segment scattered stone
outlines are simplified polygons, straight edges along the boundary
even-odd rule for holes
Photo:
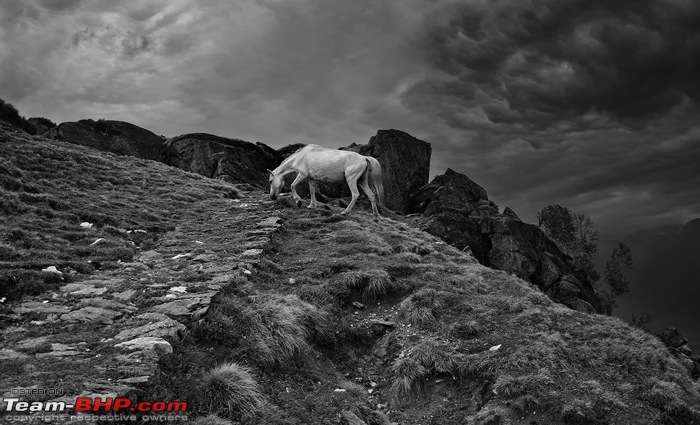
[[[99,295],[107,291],[109,289],[105,287],[96,287],[92,284],[78,283],[71,283],[61,287],[60,291],[69,293],[75,296],[82,296]]]
[[[161,338],[173,336],[185,329],[184,325],[176,321],[165,315],[158,315],[164,318],[159,321],[154,323],[150,323],[139,327],[123,330],[118,333],[114,338],[115,341],[123,341],[143,337],[157,337]]]
[[[264,220],[257,223],[256,226],[259,227],[274,227],[279,226],[278,222],[279,222],[281,218],[276,216],[272,217],[270,217]]]
[[[177,287],[173,287],[169,288],[169,291],[179,293],[186,293],[187,291],[187,287],[183,286],[175,286]]]
[[[261,249],[248,249],[241,253],[242,256],[256,256],[262,254],[263,250]]]
[[[171,344],[162,338],[156,337],[142,337],[123,342],[115,345],[115,348],[119,348],[131,351],[153,351],[159,355],[170,354],[173,350]]]
[[[205,292],[207,293],[202,293],[187,295],[176,300],[167,303],[154,306],[152,310],[174,317],[190,316],[194,311],[203,306],[208,306],[210,303],[211,297],[215,295],[215,292]]]
[[[496,345],[489,348],[489,351],[494,352],[500,349],[502,345],[500,344],[498,345]]]
[[[339,393],[343,393],[347,391],[347,390],[342,388],[338,388],[334,390],[334,392]]]
[[[16,348],[24,350],[33,350],[37,348],[42,345],[47,343],[49,339],[49,335],[46,335],[27,339],[17,342],[15,345]]]
[[[352,304],[355,308],[360,309],[362,309],[361,310],[365,308],[365,305],[357,301],[354,301]]]
[[[112,295],[113,297],[125,301],[130,299],[135,295],[137,291],[135,290],[127,290],[122,292],[114,293]]]
[[[80,227],[81,227],[89,229],[93,227],[93,223],[86,222],[82,222],[81,224],[80,222]]]
[[[0,360],[4,361],[23,360],[28,358],[31,357],[27,355],[10,349],[0,349]]]
[[[175,260],[182,258],[187,257],[188,257],[192,255],[191,253],[187,253],[183,254],[178,254],[174,256],[170,259]]]
[[[57,266],[50,266],[40,270],[43,272],[60,274],[61,275],[64,273],[60,271],[55,267]]]
[[[21,304],[18,308],[17,307],[14,311],[19,314],[35,313],[42,314],[61,314],[70,312],[70,309],[66,306],[61,304],[53,303],[45,303],[34,301],[30,301]]]
[[[97,307],[88,306],[62,315],[60,319],[69,322],[94,322],[106,324],[112,324],[114,320],[122,315],[122,313],[113,310]]]

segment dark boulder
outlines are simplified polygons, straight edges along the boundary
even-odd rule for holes
[[[474,182],[465,175],[448,168],[444,174],[435,177],[432,182],[411,193],[410,200],[411,207],[409,212],[418,212],[428,216],[443,213],[448,210],[462,212],[479,211],[479,201],[485,201],[485,205],[489,205],[487,191]]]
[[[34,130],[34,134],[38,135],[42,135],[57,125],[47,118],[39,117],[33,117],[28,119],[28,122],[33,126]]]
[[[399,213],[409,213],[410,195],[428,183],[431,156],[432,148],[430,144],[414,137],[409,134],[399,130],[389,129],[391,130],[379,130],[376,135],[371,137],[367,145],[352,144],[344,149],[354,151],[363,155],[375,157],[382,166],[384,188],[387,207]]]
[[[269,187],[268,171],[277,167],[282,160],[275,150],[261,143],[252,143],[237,139],[231,139],[203,133],[179,135],[166,141],[159,159],[166,164],[211,178],[219,179],[232,183],[242,183],[261,188]]]
[[[596,304],[593,287],[583,272],[574,268],[570,257],[565,254],[537,226],[522,222],[512,210],[499,213],[497,205],[488,200],[487,192],[479,185],[464,175],[448,169],[445,174],[438,176],[429,184],[415,192],[411,198],[412,211],[424,213],[420,223],[423,229],[460,249],[469,248],[476,259],[481,263],[492,268],[506,271],[534,284],[553,299],[578,310],[593,311]]]
[[[157,160],[164,141],[163,138],[147,130],[132,124],[120,121],[100,120],[96,121],[88,119],[75,122],[68,122],[62,123],[46,132],[44,136],[48,138],[85,146],[122,155],[127,155],[152,160]]]

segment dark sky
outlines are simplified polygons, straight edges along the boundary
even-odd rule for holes
[[[103,118],[129,121],[166,136],[199,131],[263,142],[278,147],[294,142],[308,142],[334,147],[365,141],[380,128],[399,128],[433,144],[432,176],[450,167],[466,174],[486,188],[495,203],[511,206],[525,220],[534,221],[536,211],[555,202],[591,216],[600,230],[603,254],[608,255],[609,244],[634,231],[685,222],[700,215],[700,3],[696,0],[576,1],[302,0],[215,1],[173,0],[3,0],[0,6],[0,96],[28,116],[44,116],[58,122]]]

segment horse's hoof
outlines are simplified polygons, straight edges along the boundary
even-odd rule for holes
[[[302,202],[303,201],[300,200],[296,201],[296,203],[297,207],[301,207],[302,206]]]

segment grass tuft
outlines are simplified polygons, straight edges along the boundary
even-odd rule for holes
[[[264,398],[249,368],[232,362],[218,366],[203,375],[200,386],[202,399],[206,402],[210,411],[220,412],[224,410],[230,410],[244,414],[248,414],[258,409],[264,403]]]
[[[385,270],[377,269],[369,270],[354,270],[348,271],[338,274],[335,278],[336,283],[348,288],[361,291],[364,299],[372,300],[384,295],[391,289],[391,277]]]

